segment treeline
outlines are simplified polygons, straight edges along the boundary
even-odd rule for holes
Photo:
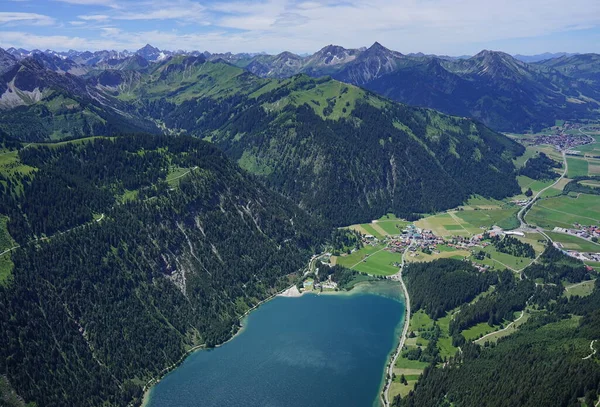
[[[207,143],[188,137],[126,137],[122,139],[94,141],[91,145],[49,152],[43,149],[36,155],[40,168],[33,179],[46,173],[46,162],[66,161],[65,169],[74,168],[70,156],[80,157],[93,167],[102,162],[108,163],[113,151],[109,143],[131,143],[133,151],[163,151],[183,166],[200,168],[182,179],[178,189],[158,189],[153,199],[136,201],[105,208],[105,219],[37,244],[26,245],[13,253],[14,270],[8,284],[0,289],[0,374],[5,375],[21,397],[40,406],[124,406],[141,400],[141,384],[178,360],[188,347],[200,344],[210,347],[227,339],[235,332],[238,318],[250,307],[287,284],[289,274],[301,269],[329,232],[289,201],[274,193],[227,161],[220,152]],[[81,179],[109,188],[124,181],[111,178],[109,169],[100,174],[81,174]],[[114,161],[115,166],[123,165],[126,174],[128,160]],[[45,195],[50,205],[53,196]]]
[[[410,294],[412,307],[414,311],[422,309],[434,320],[444,316],[446,312],[462,304],[472,301],[478,294],[487,290],[491,284],[495,284],[498,278],[495,273],[481,273],[474,267],[468,263],[451,259],[442,259],[427,263],[414,263],[408,264],[403,272],[403,276]]]
[[[331,244],[333,251],[332,255],[339,256],[341,252],[345,252],[350,253],[352,249],[359,249],[363,247],[362,239],[362,235],[357,231],[349,229],[335,229],[332,233],[331,240]]]
[[[600,195],[600,188],[581,184],[581,181],[589,180],[596,181],[600,181],[600,176],[587,176],[583,177],[576,177],[566,184],[563,190],[563,194],[567,194],[571,192],[576,193],[581,193],[595,195]]]
[[[562,167],[560,163],[551,159],[545,153],[541,152],[535,157],[529,158],[526,162],[524,167],[519,171],[519,175],[523,175],[536,180],[548,180],[557,178],[558,174],[553,169]]]
[[[500,252],[504,253],[509,254],[516,257],[536,258],[535,251],[532,245],[522,242],[516,238],[509,235],[503,237],[505,238],[500,238],[500,236],[495,236],[492,238],[492,242],[495,248]]]

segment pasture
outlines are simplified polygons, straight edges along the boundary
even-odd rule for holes
[[[402,253],[393,253],[386,250],[381,250],[364,259],[354,266],[353,269],[357,271],[373,275],[392,275],[398,272],[399,268],[397,264],[401,263]]]
[[[501,207],[496,204],[496,208],[484,209],[451,211],[427,217],[415,222],[416,226],[422,229],[431,230],[438,236],[468,236],[479,234],[495,225],[505,229],[513,229],[519,226],[516,214],[519,208],[516,206],[509,206],[505,205]],[[468,205],[471,209],[474,206]]]
[[[567,195],[538,200],[528,212],[525,219],[528,223],[552,230],[554,227],[571,228],[575,222],[585,225],[600,224],[600,196],[585,194],[579,194],[575,197]]]
[[[573,178],[579,176],[588,176],[588,163],[585,159],[569,156],[567,156],[568,170],[568,175],[567,173],[568,178]]]
[[[366,245],[359,250],[357,250],[348,255],[337,256],[332,256],[333,259],[335,257],[336,264],[349,268],[352,268],[356,264],[363,260],[367,256],[384,249],[385,245],[381,244],[372,246],[370,245]]]

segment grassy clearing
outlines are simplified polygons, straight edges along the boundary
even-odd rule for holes
[[[539,233],[526,233],[524,237],[518,236],[512,236],[523,242],[532,245],[537,255],[541,253],[545,250],[546,240],[544,236]]]
[[[394,397],[396,394],[405,395],[413,389],[421,373],[428,365],[428,363],[415,360],[409,360],[401,355],[397,360],[393,370],[396,377],[390,389],[390,397]],[[427,340],[420,336],[424,332],[433,329],[434,322],[423,310],[419,310],[411,315],[409,326],[409,332],[415,332],[416,338],[408,338],[405,344],[405,349],[413,349],[417,347],[425,348],[429,344]],[[441,336],[438,340],[438,347],[442,358],[452,356],[456,353],[457,349],[451,345],[451,339],[448,334],[450,318],[452,313],[448,313],[444,318],[440,318],[436,323],[440,328],[441,332]],[[407,380],[408,384],[406,385],[400,383],[400,375],[404,375]]]
[[[166,177],[166,180],[168,184],[172,187],[179,185],[179,180],[184,176],[192,170],[190,168],[172,167],[171,167]]]
[[[12,272],[14,265],[11,259],[10,252],[0,256],[0,286],[6,283],[12,274]]]
[[[123,204],[124,203],[135,200],[137,199],[139,192],[138,190],[125,190],[125,191],[121,197],[120,196],[120,200]]]
[[[573,178],[577,176],[588,176],[588,163],[585,159],[581,159],[572,157],[567,157],[568,169],[568,178]]]
[[[550,198],[537,201],[529,211],[526,216],[526,221],[544,228],[554,229],[554,227],[571,228],[575,222],[586,225],[596,224],[600,222],[600,196],[584,194],[580,194],[576,197],[562,195],[558,197]]]
[[[478,339],[483,336],[487,334],[496,331],[501,327],[498,325],[494,326],[490,326],[487,322],[483,322],[461,332],[463,336],[464,336],[466,340],[473,340]]]
[[[517,176],[517,180],[521,188],[524,192],[531,187],[532,193],[536,194],[543,189],[554,183],[554,180],[546,180],[542,181],[533,179],[526,176],[521,175]],[[521,197],[525,197],[524,195]]]
[[[588,280],[590,281],[585,281],[578,283],[566,285],[564,294],[566,297],[577,296],[586,296],[592,293],[594,289],[595,285],[595,280]]]
[[[8,217],[0,215],[0,252],[4,251],[15,246],[16,244],[8,232],[7,227]]]
[[[481,342],[497,342],[498,339],[511,335],[513,333],[530,318],[531,314],[531,310],[526,309],[521,318],[517,321],[516,321],[506,329],[497,331],[493,333],[487,337]]]
[[[580,238],[576,236],[555,232],[545,232],[553,241],[561,243],[565,249],[574,250],[584,252],[600,252],[600,245]]]

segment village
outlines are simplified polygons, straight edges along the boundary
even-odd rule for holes
[[[567,154],[576,154],[579,152],[572,150],[578,146],[588,144],[595,141],[591,136],[576,134],[575,135],[563,133],[558,133],[560,134],[544,135],[537,136],[533,141],[533,145],[552,145],[557,151],[566,151]]]

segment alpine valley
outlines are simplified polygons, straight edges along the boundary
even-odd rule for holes
[[[212,383],[243,378],[253,365],[243,361],[242,338],[257,349],[253,362],[268,376],[267,363],[285,362],[298,373],[328,389],[345,384],[335,357],[349,357],[358,375],[362,370],[355,348],[381,377],[369,377],[368,391],[357,391],[361,398],[385,406],[598,406],[600,318],[600,289],[597,254],[599,176],[594,175],[596,143],[600,144],[600,57],[592,53],[517,57],[486,50],[468,58],[402,53],[374,44],[370,48],[350,49],[330,45],[309,56],[163,51],[148,45],[135,52],[0,49],[0,406],[137,406],[152,400],[153,385],[195,350],[216,348],[210,356],[189,359],[220,366],[219,355],[238,355],[226,371],[210,372],[212,402],[224,406],[223,394],[236,395],[230,405],[267,405],[258,393],[246,401],[243,392],[215,389]],[[346,303],[356,311],[349,319],[341,296],[305,301],[306,310],[285,302],[286,316],[275,310],[282,298],[257,308],[275,295],[336,294],[349,291],[365,295]],[[289,332],[312,336],[293,323],[312,324],[317,348],[283,354],[301,336],[288,340]],[[353,338],[332,352],[340,338],[326,318],[330,310]],[[581,225],[578,243],[587,249],[572,253],[574,234],[555,229]],[[271,335],[239,328],[252,310],[251,320]],[[285,392],[305,392],[317,406],[320,398],[296,382]],[[551,128],[564,129],[560,145],[547,142]],[[161,388],[186,388],[181,373]],[[155,402],[174,405],[169,393],[161,393]],[[183,365],[180,372],[202,372],[203,366]],[[542,135],[505,135],[499,131],[538,133]],[[188,403],[203,403],[194,392]],[[288,405],[309,405],[296,398]]]

